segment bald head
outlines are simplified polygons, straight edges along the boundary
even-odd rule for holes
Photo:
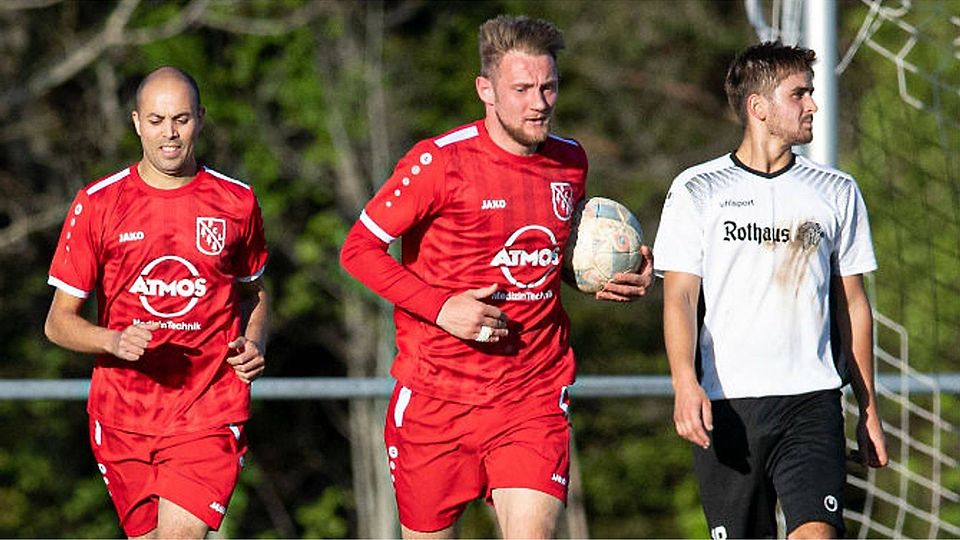
[[[136,107],[138,111],[141,111],[143,96],[148,87],[153,85],[174,83],[179,82],[185,84],[189,89],[191,97],[191,105],[195,113],[199,111],[201,107],[200,94],[198,86],[193,77],[178,68],[171,66],[164,66],[156,69],[143,78],[137,89],[136,98]]]

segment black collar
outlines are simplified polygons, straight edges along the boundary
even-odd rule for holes
[[[791,152],[791,158],[788,164],[780,170],[768,173],[759,171],[751,168],[739,160],[736,155],[735,151],[730,153],[730,156],[735,165],[752,174],[770,179],[774,178],[790,170],[794,165],[796,161],[796,155]]]

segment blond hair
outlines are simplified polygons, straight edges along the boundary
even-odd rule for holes
[[[500,15],[483,23],[479,29],[479,49],[481,65],[480,75],[490,78],[504,55],[512,51],[517,51],[532,55],[549,54],[555,61],[558,51],[564,48],[563,33],[554,25],[548,21],[520,16]]]

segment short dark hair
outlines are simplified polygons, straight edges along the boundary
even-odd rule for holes
[[[813,50],[799,46],[785,46],[779,41],[767,41],[747,48],[732,61],[727,72],[724,86],[729,104],[742,123],[746,124],[746,98],[752,94],[770,96],[782,80],[798,72],[806,72],[812,75],[813,71],[812,65],[816,62],[816,54]]]
[[[136,107],[139,110],[143,89],[150,81],[160,75],[167,73],[173,74],[177,76],[187,83],[193,95],[193,102],[195,110],[199,110],[201,106],[200,90],[196,81],[190,74],[177,67],[169,65],[164,65],[152,71],[143,78],[137,88],[136,95]]]
[[[534,55],[549,54],[555,61],[558,52],[565,47],[562,32],[554,25],[548,21],[521,16],[500,15],[487,21],[480,26],[478,39],[481,65],[480,74],[485,77],[490,77],[504,55],[513,50]]]

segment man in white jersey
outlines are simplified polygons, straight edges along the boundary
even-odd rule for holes
[[[843,535],[843,489],[845,478],[845,444],[840,387],[850,381],[860,407],[857,459],[872,467],[884,467],[888,458],[874,390],[872,316],[861,275],[876,268],[865,204],[853,177],[793,154],[792,146],[812,141],[814,51],[769,42],[747,48],[731,64],[724,85],[730,104],[744,125],[743,141],[735,152],[688,169],[675,178],[665,202],[654,249],[656,273],[664,277],[664,333],[675,395],[674,421],[678,434],[692,443],[704,510],[712,538],[776,537],[775,505],[780,500],[789,538],[828,538]],[[702,292],[703,320],[697,325]],[[832,321],[839,332],[831,337]]]

